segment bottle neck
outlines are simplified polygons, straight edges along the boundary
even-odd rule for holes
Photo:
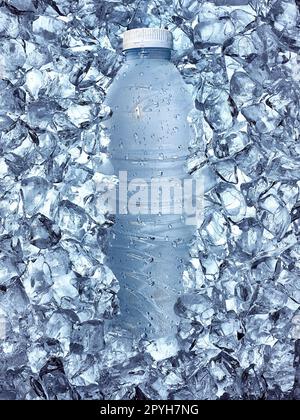
[[[125,56],[125,60],[128,61],[143,59],[161,59],[165,60],[170,61],[171,57],[171,49],[165,48],[152,48],[146,47],[148,48],[139,48],[129,49],[124,51]]]

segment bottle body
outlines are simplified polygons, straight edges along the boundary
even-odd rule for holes
[[[121,312],[117,322],[127,330],[137,334],[145,334],[149,337],[157,337],[174,334],[179,320],[174,311],[174,306],[182,290],[182,275],[189,258],[189,249],[195,227],[187,224],[182,207],[175,211],[174,200],[175,191],[178,182],[188,178],[185,162],[188,155],[190,132],[187,116],[192,107],[192,100],[177,69],[169,60],[170,50],[146,48],[128,52],[128,57],[109,90],[106,102],[112,111],[112,116],[106,123],[110,135],[109,156],[116,176],[126,177],[127,189],[126,193],[118,191],[115,222],[110,232],[108,255],[108,263],[120,283],[119,299]],[[165,186],[165,180],[170,180],[171,184]],[[159,188],[159,182],[163,181],[163,187]]]

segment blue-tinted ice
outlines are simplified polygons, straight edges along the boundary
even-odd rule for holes
[[[300,57],[299,4],[293,0],[137,1],[55,0],[51,1],[8,0],[0,6],[0,336],[0,398],[5,399],[213,399],[300,399],[299,381],[300,329],[300,244],[300,150],[299,139]],[[121,334],[105,334],[104,323],[118,312],[118,282],[105,263],[108,230],[114,221],[103,204],[102,195],[117,182],[111,174],[106,155],[108,139],[102,123],[110,117],[110,111],[103,103],[107,90],[121,63],[121,36],[124,30],[143,26],[166,27],[173,32],[175,40],[174,60],[195,100],[189,119],[194,131],[189,169],[194,176],[209,172],[211,181],[206,187],[204,220],[191,251],[191,260],[183,276],[184,293],[175,306],[181,320],[177,339],[135,342]]]

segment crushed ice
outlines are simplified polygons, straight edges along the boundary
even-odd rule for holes
[[[300,312],[300,243],[300,145],[299,141],[300,59],[300,7],[292,0],[141,1],[51,0],[6,0],[0,5],[0,128],[1,132],[0,157],[0,398],[5,399],[283,399],[300,398]],[[118,311],[118,282],[105,264],[105,235],[112,221],[98,204],[100,196],[114,180],[107,174],[106,135],[100,122],[109,117],[109,110],[102,105],[106,90],[121,64],[121,34],[126,29],[141,26],[168,27],[174,34],[176,51],[173,59],[195,98],[195,108],[191,114],[195,137],[192,148],[191,172],[206,171],[215,179],[206,188],[205,218],[191,253],[191,263],[184,275],[185,294],[179,299],[176,310],[181,317],[178,340],[136,343],[123,335],[105,334],[104,321]]]

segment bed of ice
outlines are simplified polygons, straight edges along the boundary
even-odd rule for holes
[[[0,2],[0,263],[0,399],[255,399],[300,399],[300,275],[300,147],[299,136],[300,30],[299,3],[292,0],[219,0],[211,1],[183,0],[109,0],[8,0]],[[104,334],[103,321],[118,311],[118,282],[105,264],[105,235],[112,222],[98,199],[113,181],[101,173],[106,157],[107,136],[102,128],[102,121],[109,117],[109,111],[103,104],[107,88],[122,63],[121,36],[124,30],[141,26],[166,27],[173,32],[175,40],[174,61],[194,95],[195,107],[190,116],[195,135],[190,170],[195,174],[208,164],[216,174],[217,184],[206,195],[205,218],[192,251],[191,263],[184,276],[185,293],[177,305],[182,317],[177,341],[133,342],[125,336]]]

